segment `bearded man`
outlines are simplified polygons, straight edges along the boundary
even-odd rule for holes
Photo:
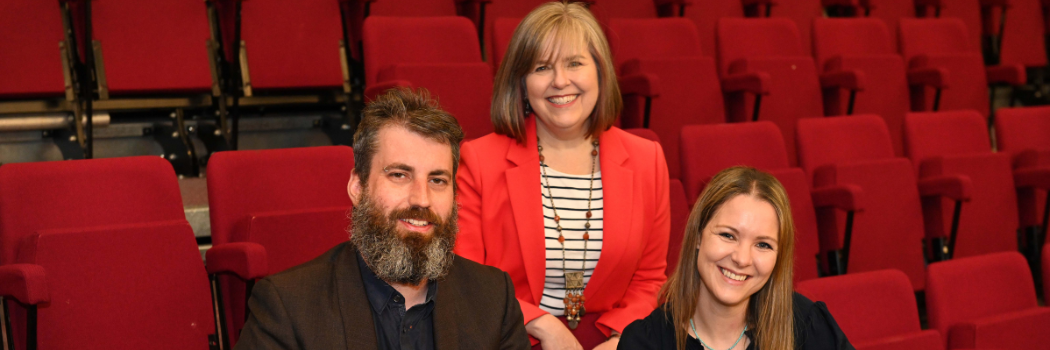
[[[424,90],[396,89],[377,98],[366,107],[354,139],[355,167],[348,183],[348,192],[353,204],[350,240],[309,262],[261,280],[254,286],[249,303],[250,314],[236,347],[240,349],[529,349],[529,342],[509,274],[454,255],[456,232],[455,176],[459,162],[459,144],[464,135],[454,117],[438,108]]]

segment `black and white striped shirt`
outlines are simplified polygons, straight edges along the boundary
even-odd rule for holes
[[[557,225],[546,186],[548,182],[560,220],[565,241],[565,269],[570,272],[584,270],[584,282],[588,283],[601,254],[603,231],[603,191],[600,171],[594,174],[593,191],[590,195],[592,216],[590,220],[589,238],[585,254],[583,236],[585,228],[589,191],[591,187],[591,175],[569,175],[556,171],[549,167],[545,167],[547,178],[545,182],[542,173],[540,179],[545,231],[546,263],[546,272],[544,288],[539,307],[555,316],[564,316],[564,304],[565,288],[562,245],[558,241]]]

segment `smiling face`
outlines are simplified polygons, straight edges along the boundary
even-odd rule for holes
[[[598,67],[586,43],[581,39],[575,42],[568,40],[552,43],[553,35],[543,47],[548,48],[538,56],[541,60],[535,63],[530,73],[526,75],[525,80],[528,101],[537,117],[540,125],[550,130],[566,130],[571,131],[584,130],[599,98],[599,88]]]
[[[697,267],[702,283],[699,300],[702,306],[712,303],[727,306],[744,306],[751,296],[762,288],[770,278],[777,261],[779,223],[776,211],[770,203],[750,195],[737,195],[727,201],[716,211],[702,231],[698,246]]]

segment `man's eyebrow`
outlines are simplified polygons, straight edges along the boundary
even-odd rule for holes
[[[429,176],[446,176],[451,177],[451,172],[447,170],[443,169],[439,169],[439,170],[430,171]]]
[[[401,163],[393,163],[383,168],[383,171],[386,172],[390,171],[392,169],[396,169],[409,172],[414,172],[414,167]]]

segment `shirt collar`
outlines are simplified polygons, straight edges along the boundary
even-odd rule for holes
[[[399,292],[386,282],[377,277],[364,260],[359,251],[356,255],[363,282],[365,287],[367,297],[373,309],[377,314],[382,313],[395,296],[400,298],[400,303],[405,304],[404,298]],[[436,281],[429,281],[427,285],[427,292],[424,304],[431,303],[436,297],[437,289],[437,285]]]

